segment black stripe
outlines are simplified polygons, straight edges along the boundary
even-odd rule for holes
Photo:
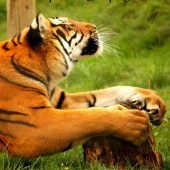
[[[0,134],[4,136],[8,136],[9,137],[14,138],[14,136],[10,134],[2,132],[1,130],[0,133]]]
[[[9,42],[5,42],[3,46],[2,47],[5,51],[9,51],[10,49],[7,47],[8,43]]]
[[[56,17],[51,17],[54,19],[58,19],[60,17],[54,16]]]
[[[58,36],[56,34],[52,33],[54,37],[58,40],[64,51],[67,55],[70,61],[74,63],[75,63],[79,60],[73,60],[71,59],[69,54],[65,47],[64,46],[62,42]],[[56,46],[56,48],[57,48],[57,47]]]
[[[97,99],[95,95],[93,94],[92,93],[93,101],[93,105],[95,106]]]
[[[44,79],[39,75],[36,73],[18,64],[14,61],[14,56],[12,56],[11,59],[11,63],[17,72],[25,76],[40,82],[45,85],[45,86],[48,90],[48,86]]]
[[[51,27],[62,27],[65,31],[66,29],[66,25],[64,24],[56,24],[58,25],[55,24],[50,21]],[[54,16],[52,19],[56,19]],[[57,18],[58,20],[58,17]]]
[[[55,23],[50,23],[51,25],[51,27],[57,27],[59,25],[53,24]],[[50,22],[51,22],[51,21],[50,20]]]
[[[36,21],[38,25],[38,29],[39,27],[39,17],[40,13],[38,13],[36,17]]]
[[[14,40],[13,38],[12,40],[11,40],[14,46],[17,46],[17,44]]]
[[[21,33],[19,33],[17,37],[17,40],[20,45],[21,43]]]
[[[81,34],[82,34],[80,40],[74,45],[77,45],[81,42],[84,37],[84,35],[82,31]]]
[[[61,109],[63,102],[65,98],[65,94],[63,90],[60,95],[60,97],[56,106],[57,109]]]
[[[145,100],[144,105],[141,109],[141,110],[145,110],[146,112],[147,108],[146,102]]]
[[[55,34],[53,32],[53,36],[55,36],[55,37],[59,42],[63,49],[65,53],[69,56],[69,55],[68,51],[67,51],[59,37]]]
[[[57,51],[61,53],[63,57],[65,63],[62,63],[65,67],[67,70],[69,67],[64,54],[63,54],[61,50],[59,50],[59,48],[55,46],[55,47],[57,50]]]
[[[65,31],[66,29],[66,25],[64,24],[58,24],[58,26],[62,27]]]
[[[0,108],[0,114],[13,115],[18,115],[25,116],[29,116],[25,113],[13,111],[10,111],[6,110]]]
[[[73,60],[71,59],[69,54],[68,51],[67,51],[59,37],[53,33],[53,36],[55,36],[57,40],[58,40],[64,51],[67,55],[70,61],[74,63],[75,63],[79,60]],[[57,47],[56,46],[56,48],[57,48]]]
[[[20,87],[24,88],[24,90],[31,91],[35,92],[43,96],[47,97],[46,94],[45,94],[40,90],[36,88],[22,85],[23,84],[16,83],[11,81],[4,77],[3,78],[0,74],[0,78],[8,82],[9,83],[13,84]]]
[[[51,108],[51,106],[33,106],[29,108],[33,109],[44,109]]]
[[[0,122],[4,123],[8,123],[15,124],[23,125],[31,127],[35,127],[33,128],[38,127],[36,125],[26,122],[18,120],[11,120],[0,118]]]
[[[67,42],[68,44],[68,42],[64,33],[59,29],[57,29],[56,32],[59,36],[63,38],[63,40]]]
[[[77,30],[72,37],[70,39],[68,43],[69,43],[70,46],[72,41],[72,40],[76,38],[77,36]]]
[[[91,102],[92,101],[88,101],[88,107],[94,107],[96,103],[96,99],[97,100],[95,95],[93,93],[92,95],[93,101]]]
[[[50,99],[51,101],[51,97],[52,98],[56,88],[53,88],[50,94],[49,100]]]

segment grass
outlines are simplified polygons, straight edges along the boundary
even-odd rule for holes
[[[79,62],[75,67],[71,74],[61,85],[67,91],[73,92],[80,91],[84,91],[103,88],[116,85],[128,85],[137,86],[145,88],[151,88],[158,91],[165,100],[169,111],[170,107],[170,56],[170,4],[170,0],[158,0],[150,1],[140,0],[142,1],[134,0],[124,4],[124,0],[113,1],[110,3],[106,0],[83,1],[75,0],[60,1],[56,0],[51,3],[47,0],[39,0],[37,3],[37,11],[41,12],[48,17],[51,16],[55,16],[66,15],[77,20],[90,22],[94,23],[98,26],[102,25],[117,33],[116,38],[110,35],[111,45],[109,46],[118,46],[119,55],[115,55],[114,49],[100,57],[86,59]],[[94,170],[102,170],[109,169],[99,164],[94,166],[84,164],[81,146],[76,148],[61,154],[40,158],[27,162],[18,158],[9,158],[6,154],[1,154],[0,159],[0,170],[17,169],[46,169],[51,170],[55,169],[60,170],[68,169],[75,170],[81,169]],[[154,128],[158,149],[162,153],[164,160],[164,169],[166,170],[170,169],[170,111],[166,115],[166,121],[159,127]],[[0,0],[0,41],[6,38],[6,10],[4,1]],[[128,166],[127,169],[133,169],[133,167]]]

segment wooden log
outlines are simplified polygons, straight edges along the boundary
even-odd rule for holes
[[[129,142],[122,140],[112,136],[100,137],[98,137],[89,141],[85,144],[83,145],[84,153],[84,157],[86,161],[93,164],[97,162],[99,162],[106,165],[107,166],[115,166],[119,168],[119,169],[123,169],[130,164],[132,166],[137,169],[140,168],[144,167],[148,167],[150,169],[154,169],[161,170],[163,165],[162,157],[160,153],[155,151],[157,150],[156,149],[154,137],[152,132],[150,128],[150,135],[146,141],[142,144],[139,146],[135,146]]]
[[[9,39],[11,37],[12,37],[17,33],[18,33],[24,28],[30,25],[31,22],[34,17],[35,17],[36,13],[36,9],[35,0],[7,0],[7,31]]]

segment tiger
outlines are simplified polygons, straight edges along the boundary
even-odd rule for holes
[[[32,159],[38,157],[63,152],[76,146],[84,143],[88,140],[98,136],[112,135],[130,142],[136,145],[141,144],[147,137],[147,131],[150,120],[154,125],[158,125],[162,123],[166,110],[166,105],[164,101],[157,92],[147,89],[129,86],[115,86],[104,89],[84,92],[70,93],[66,92],[58,86],[59,82],[65,79],[78,61],[84,58],[94,56],[100,54],[103,50],[103,44],[95,24],[84,22],[79,22],[66,17],[58,17],[46,18],[43,14],[39,13],[33,20],[31,24],[11,39],[0,42],[0,151],[5,152],[11,156],[16,156],[28,159]],[[131,108],[124,107],[131,106]]]

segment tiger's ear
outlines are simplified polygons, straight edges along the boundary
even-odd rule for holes
[[[27,34],[29,44],[34,47],[40,44],[43,40],[44,39],[46,38],[46,34],[48,31],[49,27],[48,23],[46,19],[42,14],[39,14],[35,17],[37,18],[34,18],[30,26],[29,30]]]

